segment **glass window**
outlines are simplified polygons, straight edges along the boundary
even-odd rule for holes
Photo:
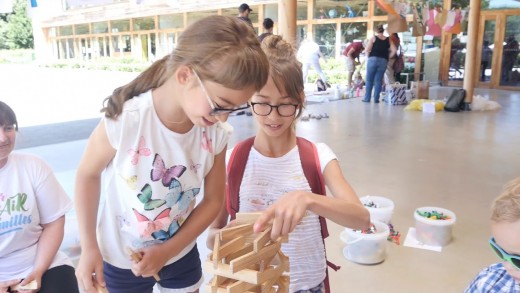
[[[321,52],[327,58],[335,56],[336,26],[336,24],[320,24],[318,25],[314,25],[314,31],[315,41],[320,47]]]
[[[367,23],[365,22],[356,22],[352,23],[342,23],[341,26],[342,43],[345,44],[353,42],[354,40],[358,40],[361,41],[367,38]]]
[[[307,0],[298,0],[297,3],[297,20],[307,20],[307,11],[308,9]]]
[[[92,27],[93,33],[108,33],[108,22],[96,22],[92,24]]]
[[[49,37],[56,37],[57,35],[57,28],[55,27],[51,27],[53,28],[49,28],[48,33]]]
[[[187,13],[188,25],[189,25],[205,17],[218,14],[216,10],[205,10],[207,11],[203,11],[189,12]]]
[[[128,19],[124,20],[119,20],[111,21],[111,25],[112,33],[123,32],[129,31],[130,29],[130,20]]]
[[[90,33],[90,29],[88,24],[77,24],[79,25],[75,25],[75,34],[77,35],[88,34]]]
[[[502,62],[502,68],[500,81],[500,85],[511,86],[520,86],[520,71],[519,54],[520,50],[519,45],[518,38],[520,35],[520,15],[516,15],[512,16],[506,16],[506,26],[503,45]]]
[[[238,8],[233,7],[231,8],[223,8],[222,11],[222,15],[229,16],[234,16],[234,17],[238,16]]]
[[[174,14],[172,15],[165,15],[159,16],[159,28],[161,29],[176,28],[182,28],[184,27],[183,14]]]
[[[71,25],[69,26],[65,26],[59,27],[59,35],[62,36],[72,35],[73,33],[72,27]]]
[[[328,19],[341,18],[364,17],[368,17],[368,6],[367,1],[358,0],[354,1],[334,1],[314,0],[314,8],[315,6],[314,15],[314,19]]]
[[[133,29],[136,30],[151,30],[155,29],[155,21],[153,17],[149,17],[147,18],[137,18],[133,19]]]
[[[278,4],[269,4],[265,5],[264,13],[264,17],[266,18],[270,18],[275,22],[279,21],[278,20]]]
[[[506,9],[519,9],[520,7],[520,2],[519,2],[515,0],[481,0],[481,9],[484,10]]]

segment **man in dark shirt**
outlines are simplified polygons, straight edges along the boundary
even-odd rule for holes
[[[270,18],[265,18],[263,22],[264,33],[261,34],[258,38],[259,41],[262,42],[264,38],[268,36],[273,34],[273,27],[274,23],[272,19]]]
[[[245,21],[253,28],[252,22],[249,17],[249,15],[252,10],[248,4],[244,3],[238,7],[239,13],[238,18],[243,20]]]

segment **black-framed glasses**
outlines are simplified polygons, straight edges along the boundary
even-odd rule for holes
[[[518,270],[520,270],[520,255],[516,255],[510,254],[505,251],[498,245],[493,237],[491,237],[489,241],[490,245],[492,249],[499,258],[510,263]]]
[[[267,103],[257,103],[251,102],[250,104],[254,113],[261,116],[268,116],[272,111],[275,107],[277,111],[280,116],[285,117],[289,117],[294,116],[298,107],[298,105],[290,104],[282,104],[274,106]]]
[[[192,69],[192,70],[198,81],[205,95],[212,110],[208,115],[215,116],[229,114],[233,112],[247,109],[249,106],[248,104],[245,106],[240,107],[231,109],[228,109],[220,107],[217,103],[213,102],[208,93],[204,85],[195,70]]]

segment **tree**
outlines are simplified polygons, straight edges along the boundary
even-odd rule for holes
[[[0,14],[0,49],[24,49],[33,48],[33,36],[31,20],[27,16],[27,2],[24,0],[14,0],[13,12],[8,14]]]

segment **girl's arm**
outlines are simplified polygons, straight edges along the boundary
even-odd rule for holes
[[[206,243],[208,249],[213,250],[214,244],[215,235],[219,232],[219,230],[226,226],[228,222],[229,214],[225,206],[224,204],[216,218],[211,224],[209,227],[207,240]]]
[[[46,224],[42,224],[43,229],[38,241],[37,252],[34,264],[33,271],[22,281],[20,285],[24,286],[35,280],[38,286],[38,290],[41,286],[41,279],[43,275],[48,269],[58,251],[63,239],[64,233],[65,216],[62,216],[54,221]]]
[[[333,221],[340,225],[355,229],[368,229],[370,224],[370,216],[368,211],[362,204],[354,191],[344,177],[337,160],[332,160],[327,165],[323,173],[326,185],[330,190],[333,197],[325,196],[304,191],[292,191],[286,194],[278,200],[262,214],[255,223],[254,228],[256,232],[261,231],[266,224],[272,219],[273,221],[273,227],[271,235],[272,239],[276,239],[282,235],[286,235],[292,231],[305,215],[306,211],[309,210],[317,214]]]
[[[79,262],[76,270],[76,274],[80,288],[84,289],[88,293],[97,291],[93,288],[92,277],[95,272],[97,282],[104,287],[105,285],[103,274],[103,260],[97,243],[96,230],[97,215],[100,198],[101,180],[101,175],[103,171],[115,155],[116,151],[109,142],[105,128],[105,123],[101,121],[90,136],[87,145],[76,174],[75,204],[79,227],[81,248],[82,250]]]
[[[132,270],[136,276],[141,276],[146,277],[151,276],[162,268],[168,260],[180,253],[184,248],[192,242],[212,223],[219,213],[224,207],[226,174],[225,165],[226,148],[225,146],[220,154],[216,155],[213,167],[204,179],[204,196],[201,201],[192,212],[175,235],[167,241],[161,244],[148,247],[142,250],[143,258],[139,263],[133,263]]]

